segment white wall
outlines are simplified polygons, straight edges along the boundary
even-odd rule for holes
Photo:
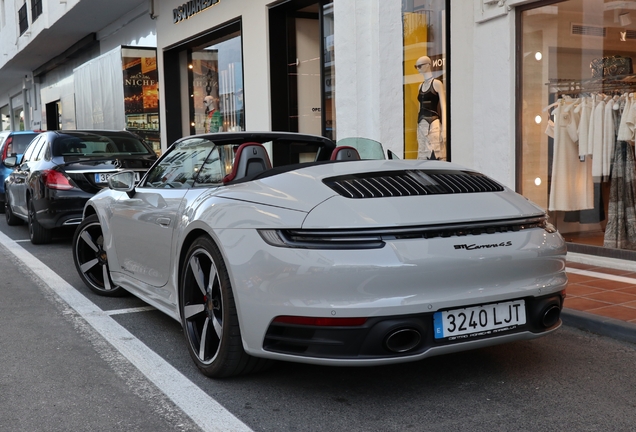
[[[27,0],[27,11],[29,26],[28,32],[21,36],[19,34],[19,27],[17,19],[18,15],[18,11],[24,3],[24,0],[5,0],[5,26],[0,29],[0,69],[21,50],[35,39],[38,34],[48,28],[69,10],[75,6],[81,0],[67,0],[63,3],[58,1],[42,1],[43,12],[33,23],[31,16],[31,2]]]
[[[450,19],[450,30],[451,34],[450,43],[450,95],[449,114],[451,129],[447,131],[451,140],[451,161],[470,167],[474,166],[474,131],[473,122],[474,110],[473,79],[475,71],[473,47],[474,23],[473,8],[457,7],[451,2]]]
[[[339,0],[334,3],[336,76],[336,97],[337,139],[357,136],[373,139],[382,143],[386,149],[390,149],[401,155],[404,149],[403,94],[403,74],[402,67],[403,57],[402,18],[401,3],[396,1],[370,0]]]
[[[515,70],[515,8],[501,8],[489,16],[480,13],[481,0],[474,0],[475,8],[465,7],[464,2],[451,3],[451,75],[452,103],[451,108],[452,160],[479,170],[514,189],[515,185],[515,121],[516,115]]]
[[[142,4],[129,13],[97,32],[97,38],[100,42],[100,48],[102,55],[120,46],[156,47],[157,41],[156,22],[150,16],[148,8],[148,4]]]

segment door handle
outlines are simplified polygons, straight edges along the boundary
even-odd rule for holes
[[[156,221],[159,225],[164,226],[169,226],[171,221],[171,219],[167,217],[158,217]]]

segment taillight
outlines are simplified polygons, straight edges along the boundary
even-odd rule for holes
[[[65,190],[69,190],[74,188],[74,186],[70,184],[69,179],[62,173],[58,171],[52,170],[43,170],[41,173],[42,178],[46,187],[52,189]]]
[[[6,139],[6,143],[4,147],[4,149],[2,153],[2,163],[6,159],[11,152],[10,149],[12,149],[12,138],[11,136]]]

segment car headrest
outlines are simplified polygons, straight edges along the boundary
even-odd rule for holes
[[[254,142],[250,142],[241,144],[236,151],[233,166],[231,173],[225,176],[223,180],[224,184],[249,176],[260,173],[272,168],[266,149],[262,144]]]
[[[332,152],[330,160],[340,161],[349,160],[361,160],[360,156],[358,152],[354,147],[346,146],[337,146]]]

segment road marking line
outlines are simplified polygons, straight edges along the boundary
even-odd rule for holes
[[[566,267],[566,272],[576,274],[587,276],[619,282],[636,285],[636,278],[621,276],[610,274],[579,269]]]
[[[17,243],[28,242],[30,242],[30,239],[22,239],[18,240],[13,240]]]
[[[0,231],[0,244],[31,269],[36,276],[75,311],[108,342],[113,346],[199,426],[206,431],[251,431],[251,429],[172,366],[148,347],[101,309],[94,304],[42,262]]]
[[[109,316],[121,314],[135,313],[140,312],[153,311],[157,310],[157,309],[151,306],[146,306],[144,307],[131,308],[114,310],[103,311]]]

